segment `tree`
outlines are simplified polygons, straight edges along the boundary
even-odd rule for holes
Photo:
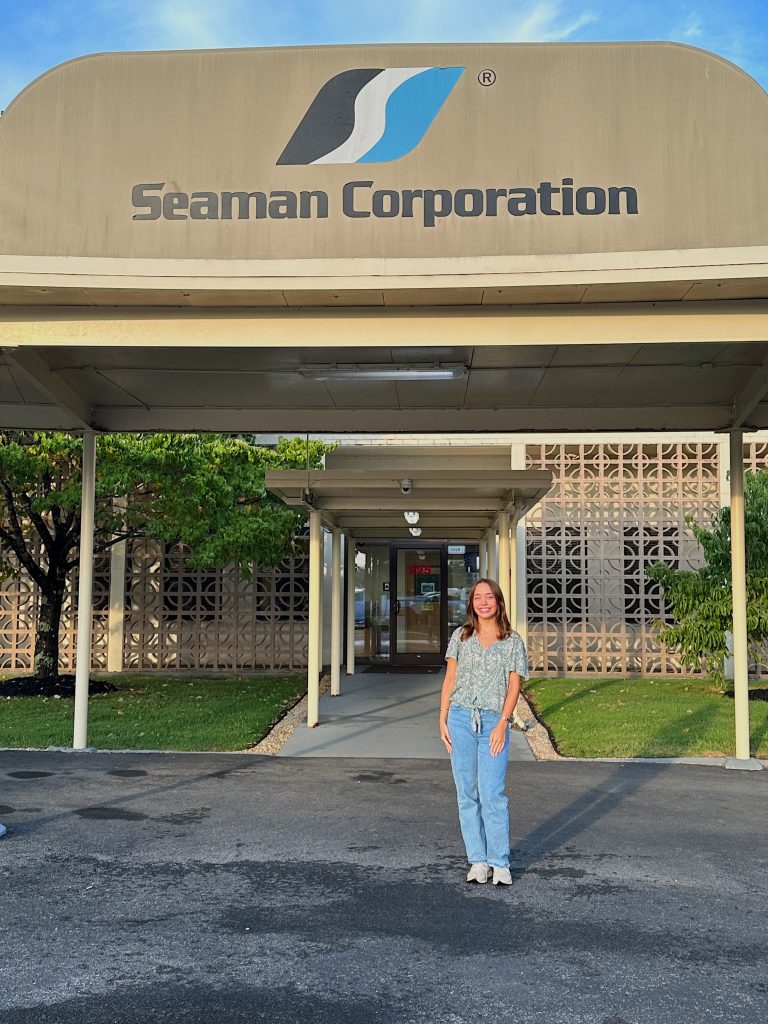
[[[120,540],[143,537],[186,544],[191,550],[190,565],[212,567],[235,562],[247,576],[250,564],[275,565],[294,550],[296,532],[302,523],[302,516],[265,492],[264,475],[267,468],[301,469],[318,466],[329,445],[302,439],[282,439],[271,449],[238,438],[215,434],[114,434],[97,437],[97,457],[94,553],[102,553]],[[26,573],[36,585],[39,595],[34,660],[34,676],[58,678],[58,636],[69,574],[78,565],[81,511],[82,439],[66,433],[13,431],[0,434],[0,571],[2,578]]]
[[[708,673],[721,683],[724,678],[724,660],[729,654],[726,635],[732,628],[731,552],[731,529],[730,508],[722,508],[715,513],[709,528],[698,525],[688,516],[686,521],[702,547],[706,564],[697,570],[678,570],[658,562],[647,570],[648,577],[661,585],[672,621],[658,622],[660,642],[679,652],[683,665],[698,669],[703,663]],[[768,470],[745,475],[745,523],[747,567],[747,622],[750,657],[761,662],[765,656],[764,646],[768,637]]]

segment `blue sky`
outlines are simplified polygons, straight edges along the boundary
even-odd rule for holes
[[[87,53],[117,50],[174,49],[365,42],[404,42],[673,40],[710,49],[742,67],[768,88],[768,5],[765,0],[630,0],[624,3],[606,0],[395,0],[366,0],[362,3],[306,0],[0,0],[0,110],[39,73],[61,62]]]

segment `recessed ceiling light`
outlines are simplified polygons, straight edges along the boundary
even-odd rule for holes
[[[426,381],[456,380],[466,376],[468,370],[464,364],[418,364],[397,366],[392,364],[338,364],[322,366],[303,366],[300,372],[306,378],[316,380],[354,380],[361,379],[387,381],[411,380]]]
[[[419,537],[422,533],[422,529],[419,527],[410,527],[409,532],[415,537]]]
[[[415,511],[404,511],[404,517],[407,523],[411,525],[416,525],[419,521],[420,516],[419,512]]]

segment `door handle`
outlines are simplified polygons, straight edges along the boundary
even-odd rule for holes
[[[400,611],[400,602],[397,598],[393,603],[394,609],[394,613],[395,615],[399,615]]]

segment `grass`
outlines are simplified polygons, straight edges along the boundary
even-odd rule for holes
[[[531,679],[526,684],[526,693],[562,755],[576,757],[646,757],[731,756],[735,753],[734,726],[734,701],[709,680],[696,678],[570,678]],[[749,700],[751,749],[754,756],[768,758],[768,700]],[[759,687],[768,690],[768,683]]]
[[[734,754],[734,702],[709,680],[696,678],[572,678],[535,678],[526,683],[526,693],[562,755],[576,757],[724,756]],[[161,675],[94,676],[107,679],[119,687],[115,693],[90,696],[88,743],[100,749],[240,750],[257,743],[305,690],[306,677],[263,675],[208,678]],[[0,699],[0,747],[72,746],[73,700],[36,697]],[[768,700],[751,700],[750,705],[751,753],[768,759]]]
[[[116,692],[91,696],[89,701],[88,744],[101,749],[152,749],[216,751],[241,750],[258,742],[306,689],[306,677],[264,675],[217,678],[121,675],[93,677],[107,679],[118,687]],[[74,700],[37,697],[0,698],[0,747],[72,746]]]

